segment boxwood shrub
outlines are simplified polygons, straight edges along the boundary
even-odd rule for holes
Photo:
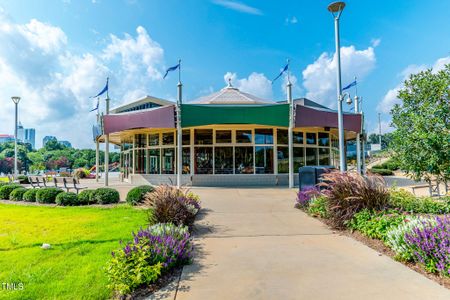
[[[56,197],[58,194],[63,192],[63,190],[57,188],[51,187],[47,187],[49,188],[42,188],[37,191],[36,196],[36,201],[39,203],[55,203],[56,201]]]
[[[370,172],[376,174],[383,176],[388,176],[393,175],[393,171],[392,171],[388,169],[380,169],[372,168],[371,167]]]
[[[78,198],[77,194],[72,192],[61,192],[63,193],[59,193],[56,197],[56,203],[57,205],[68,206],[74,206],[79,205]]]
[[[21,187],[14,189],[10,194],[9,199],[13,201],[21,201],[23,200],[23,196],[27,190],[27,189],[23,187]]]
[[[29,184],[28,176],[24,175],[19,175],[17,178],[21,184]]]
[[[95,200],[93,198],[93,196],[95,192],[96,191],[91,189],[87,189],[82,191],[78,194],[78,201],[80,205],[86,205],[90,204],[95,203]]]
[[[110,188],[99,188],[94,191],[93,198],[92,198],[95,202],[99,204],[103,204],[118,203],[120,200],[120,196],[118,191],[114,189]]]
[[[28,189],[23,195],[23,201],[30,202],[36,202],[36,194],[38,191],[38,189]]]
[[[131,205],[136,205],[143,202],[145,194],[149,192],[151,192],[155,189],[152,186],[148,185],[141,185],[143,186],[138,186],[131,189],[128,193],[126,199],[127,203]]]
[[[0,199],[7,200],[9,200],[9,195],[10,197],[11,192],[17,188],[20,188],[21,186],[17,184],[8,184],[0,187]]]

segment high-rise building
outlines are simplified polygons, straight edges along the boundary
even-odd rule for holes
[[[25,141],[24,128],[21,122],[19,121],[18,125],[17,126],[17,141],[19,142],[23,142]]]
[[[51,140],[56,140],[56,137],[54,136],[46,136],[43,138],[42,147],[45,147],[46,143],[50,141]]]
[[[32,144],[31,145],[33,150],[34,148],[35,150],[35,129],[33,128],[27,128],[26,130],[25,128],[24,141],[26,143]]]

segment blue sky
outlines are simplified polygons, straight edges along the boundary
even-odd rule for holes
[[[3,109],[0,118],[0,133],[13,133],[13,106],[9,96],[22,95],[20,118],[25,127],[36,127],[39,146],[43,136],[49,134],[71,141],[78,147],[92,147],[90,128],[95,118],[93,113],[87,113],[95,104],[88,97],[97,93],[103,87],[106,76],[110,77],[110,92],[113,107],[147,94],[168,99],[175,99],[177,77],[173,74],[163,81],[164,70],[182,58],[182,76],[185,100],[191,100],[222,88],[225,84],[224,78],[232,77],[234,86],[264,98],[280,100],[285,98],[282,79],[272,86],[270,82],[284,65],[287,58],[291,59],[291,71],[295,82],[294,97],[306,97],[332,107],[335,103],[334,25],[332,15],[325,9],[330,1],[266,1],[192,0],[188,1],[162,0],[143,1],[139,0],[78,0],[41,1],[1,1],[0,6],[0,100]],[[390,106],[397,102],[396,92],[407,75],[429,67],[437,68],[450,61],[450,26],[448,20],[450,1],[354,1],[348,1],[341,19],[341,33],[343,84],[350,82],[355,75],[359,78],[358,94],[363,96],[368,130],[373,131],[377,125],[377,113],[382,112],[383,130],[388,130]],[[62,126],[75,130],[61,130]]]

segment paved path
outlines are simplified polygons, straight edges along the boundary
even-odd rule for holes
[[[450,291],[406,267],[350,238],[333,233],[320,222],[293,208],[294,191],[286,189],[237,189],[197,188],[193,190],[200,195],[205,208],[196,225],[197,234],[195,243],[197,251],[194,263],[184,268],[177,292],[174,291],[174,286],[152,297],[158,299],[250,299],[418,299],[450,299]]]

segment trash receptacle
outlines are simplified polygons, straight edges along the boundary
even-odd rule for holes
[[[334,169],[336,168],[333,166],[305,166],[299,168],[299,190],[301,190],[309,187],[313,187],[320,182],[321,182],[321,175]]]

